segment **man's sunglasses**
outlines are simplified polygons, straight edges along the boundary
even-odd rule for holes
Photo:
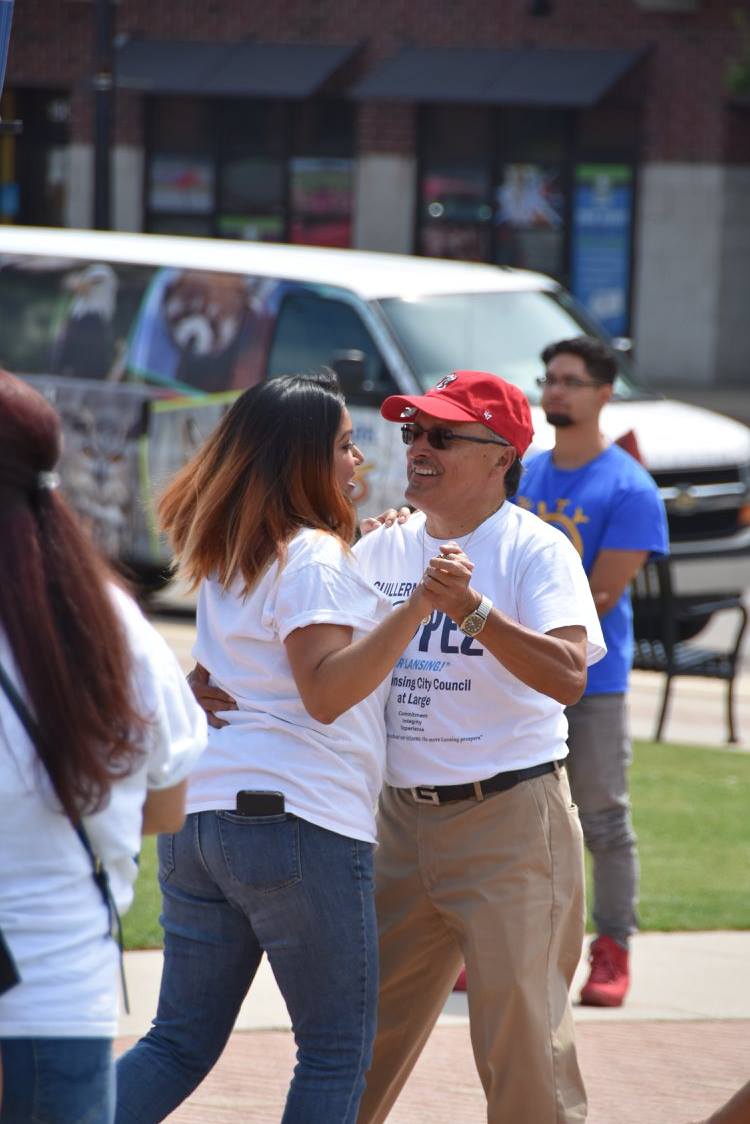
[[[426,436],[429,445],[434,449],[443,450],[449,449],[454,441],[465,441],[482,444],[497,445],[509,447],[510,443],[501,439],[489,439],[456,433],[446,427],[436,427],[425,429],[415,423],[408,423],[401,426],[402,442],[408,446],[412,445],[416,439],[422,435]]]

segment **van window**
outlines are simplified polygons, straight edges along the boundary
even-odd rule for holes
[[[148,285],[155,272],[152,267],[34,256],[0,255],[0,365],[20,374],[55,374],[87,379],[119,378],[127,339]]]
[[[342,389],[349,402],[356,405],[378,405],[387,394],[396,393],[397,389],[368,331],[356,311],[345,302],[303,291],[288,294],[281,305],[268,363],[268,377],[307,372],[326,366],[337,368]]]
[[[455,369],[475,369],[497,373],[521,387],[532,402],[540,400],[535,380],[542,373],[541,350],[551,342],[587,333],[596,334],[595,329],[571,299],[562,294],[531,290],[523,291],[470,293],[432,296],[416,300],[384,299],[379,304],[423,386],[427,388],[444,375]],[[630,383],[626,365],[619,359],[621,370],[615,391],[620,398],[642,392]]]

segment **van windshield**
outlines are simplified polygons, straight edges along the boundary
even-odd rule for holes
[[[551,342],[584,334],[602,335],[566,293],[534,290],[474,293],[428,296],[414,299],[388,298],[378,303],[420,383],[426,390],[445,374],[458,369],[493,371],[521,387],[532,402],[540,400],[535,379],[544,373],[539,353]],[[618,353],[620,372],[615,388],[617,398],[643,396],[646,392],[635,383],[626,358]]]

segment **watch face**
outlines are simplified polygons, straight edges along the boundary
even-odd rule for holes
[[[476,613],[471,615],[463,622],[462,631],[469,636],[476,636],[481,630],[485,623],[485,618],[481,617]]]

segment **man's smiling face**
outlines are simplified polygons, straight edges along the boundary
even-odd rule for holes
[[[439,514],[470,512],[478,504],[485,502],[489,490],[495,491],[500,499],[504,472],[498,473],[498,466],[508,467],[514,459],[514,451],[509,447],[498,444],[478,444],[467,441],[455,441],[445,449],[435,449],[429,444],[426,434],[420,434],[407,449],[407,486],[405,494],[407,501],[425,512]],[[497,441],[496,435],[481,423],[448,422],[420,412],[409,420],[425,431],[435,428],[447,429],[458,434]]]

